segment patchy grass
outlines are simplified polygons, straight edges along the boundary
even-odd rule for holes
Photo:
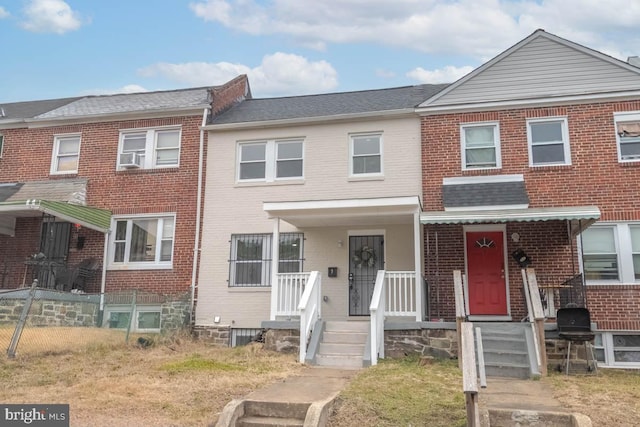
[[[230,400],[241,397],[258,388],[306,369],[297,363],[295,357],[267,351],[257,344],[232,349],[212,347],[186,339],[162,340],[145,349],[135,345],[101,343],[84,346],[75,343],[66,351],[35,356],[22,352],[13,360],[0,355],[0,403],[70,403],[71,426],[206,426],[216,421],[217,415]]]
[[[329,427],[370,426],[368,425],[395,427],[400,426],[419,426],[448,427],[466,425],[465,399],[462,390],[461,373],[455,361],[435,362],[431,365],[419,366],[417,358],[407,358],[400,360],[381,360],[379,365],[361,372],[340,395],[336,409],[329,422]]]
[[[640,370],[599,369],[597,375],[569,376],[557,373],[551,374],[544,380],[551,384],[554,390],[554,396],[567,408],[573,411],[582,413],[590,417],[594,426],[631,427],[640,426]]]

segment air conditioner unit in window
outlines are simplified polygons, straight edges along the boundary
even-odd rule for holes
[[[131,152],[129,153],[124,153],[120,154],[120,159],[119,163],[120,167],[127,168],[141,168],[143,160],[139,153]]]

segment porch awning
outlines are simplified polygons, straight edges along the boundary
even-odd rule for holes
[[[5,226],[9,221],[18,217],[31,217],[41,215],[42,213],[51,215],[62,220],[70,222],[104,233],[109,232],[111,219],[111,212],[107,210],[98,208],[83,206],[59,201],[35,200],[0,202],[0,226],[4,222]]]
[[[420,222],[423,224],[468,224],[491,223],[526,222],[561,220],[570,221],[572,234],[576,234],[587,228],[601,217],[600,211],[598,207],[594,206],[577,206],[575,207],[535,208],[517,209],[487,210],[478,210],[423,212],[420,216]]]

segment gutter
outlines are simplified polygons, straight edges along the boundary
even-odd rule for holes
[[[200,249],[200,237],[202,201],[203,184],[204,150],[204,136],[208,114],[210,106],[207,106],[203,111],[203,115],[202,124],[200,128],[199,156],[198,161],[198,184],[197,191],[196,214],[196,225],[194,242],[193,259],[190,306],[191,314],[193,317],[195,293],[197,285],[198,264]]]
[[[218,131],[238,129],[263,128],[297,124],[301,125],[309,123],[316,123],[351,120],[358,119],[366,119],[393,118],[401,116],[415,116],[416,110],[413,108],[407,108],[405,109],[344,114],[327,116],[309,117],[284,119],[257,121],[238,122],[232,123],[212,124],[204,126],[204,129],[208,131]]]

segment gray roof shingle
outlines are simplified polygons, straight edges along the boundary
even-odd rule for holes
[[[205,107],[208,103],[209,87],[187,89],[129,94],[122,94],[84,97],[38,115],[35,117],[41,119],[53,119],[71,117],[121,113],[143,111],[172,109],[195,108]]]
[[[0,104],[1,111],[0,112],[0,123],[7,120],[26,119],[33,118],[48,111],[59,108],[65,105],[80,99],[80,97],[74,97],[72,98],[68,98],[45,100],[32,101],[8,103]],[[3,111],[5,115],[1,115]]]
[[[0,183],[0,202],[12,202],[36,199],[41,199],[51,201],[58,201],[84,205],[86,196],[87,179],[59,179],[61,180],[39,181],[32,181],[21,183]]]
[[[461,207],[492,206],[517,205],[527,205],[529,200],[524,181],[512,181],[510,182],[482,183],[472,184],[453,184],[443,185],[442,190],[442,197],[444,208]]]
[[[421,85],[372,90],[275,98],[247,99],[214,119],[210,124],[226,124],[278,120],[320,117],[364,113],[380,112],[414,108],[422,102],[445,88],[448,84]]]

